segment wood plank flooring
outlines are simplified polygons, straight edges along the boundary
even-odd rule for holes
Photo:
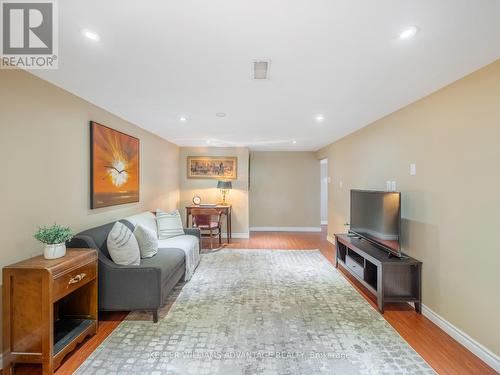
[[[482,374],[487,375],[497,373],[474,355],[449,336],[433,323],[423,316],[418,314],[406,304],[389,304],[383,316],[399,333],[439,374],[474,375]],[[234,239],[228,248],[249,249],[319,249],[326,258],[333,263],[335,252],[334,246],[326,240],[326,227],[320,232],[252,232],[249,239]],[[118,325],[126,315],[126,311],[116,313],[104,313],[100,315],[100,319],[98,333],[81,344],[78,350],[68,356],[55,374],[60,375],[72,374],[79,366]],[[376,308],[375,299],[362,286],[339,267],[339,269],[349,281],[374,308]],[[41,374],[40,366],[17,365],[14,374]],[[209,248],[209,242],[204,239],[204,247]],[[213,246],[217,246],[216,240]]]

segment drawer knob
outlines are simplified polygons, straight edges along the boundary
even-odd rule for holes
[[[84,279],[86,275],[84,272],[73,277],[69,280],[68,284],[74,284],[79,282],[83,279]]]

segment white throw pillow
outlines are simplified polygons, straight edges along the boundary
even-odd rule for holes
[[[165,239],[181,235],[184,235],[184,230],[182,225],[182,221],[178,210],[167,212],[157,209],[156,216],[158,231],[158,239]]]
[[[132,232],[127,226],[120,222],[116,222],[107,237],[107,247],[112,260],[117,264],[122,265],[140,265],[140,251],[138,243]]]
[[[135,228],[133,233],[139,245],[140,253],[141,258],[149,258],[157,254],[158,250],[158,238],[156,237],[156,233],[151,230],[150,229],[139,224]]]
[[[156,215],[150,211],[146,211],[139,214],[132,215],[123,219],[133,224],[134,228],[138,225],[141,225],[146,228],[154,232],[156,238],[158,237],[157,230]]]

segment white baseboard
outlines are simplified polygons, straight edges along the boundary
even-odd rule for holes
[[[232,233],[232,238],[243,239],[248,239],[249,237],[249,232],[242,232],[240,233]],[[227,233],[222,233],[222,238],[227,238]]]
[[[321,225],[327,225],[328,223],[328,221],[326,220],[322,220],[321,223]]]
[[[250,231],[263,232],[272,232],[276,231],[280,232],[321,232],[321,227],[252,227],[251,226]]]
[[[331,236],[327,235],[327,241],[334,245],[335,245],[335,241],[333,236]]]
[[[476,341],[464,332],[459,329],[429,308],[426,305],[422,304],[422,314],[430,320],[458,342],[478,357],[488,365],[498,372],[500,372],[500,357]]]

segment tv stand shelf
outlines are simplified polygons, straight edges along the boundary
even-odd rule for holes
[[[345,234],[335,234],[336,258],[335,267],[339,264],[371,293],[377,297],[378,310],[383,314],[385,302],[414,302],[416,312],[421,313],[421,262],[406,255],[401,258],[393,256],[367,241],[357,237],[352,237]]]

